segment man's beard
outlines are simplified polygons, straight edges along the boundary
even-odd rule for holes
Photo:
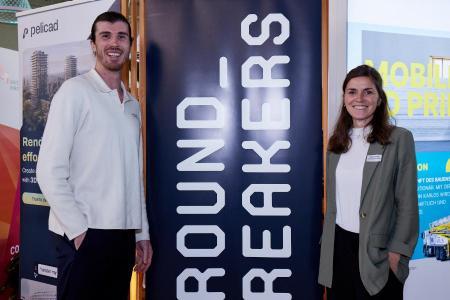
[[[125,61],[123,61],[123,62],[119,64],[120,63],[113,63],[115,64],[109,63],[107,63],[103,64],[105,68],[109,70],[110,71],[121,71],[122,68],[125,63]]]
[[[101,54],[97,53],[96,60],[102,64],[104,68],[110,71],[116,72],[121,70],[123,66],[126,62],[126,61],[124,58],[122,61],[118,62],[112,62],[108,61],[108,57],[107,54]]]

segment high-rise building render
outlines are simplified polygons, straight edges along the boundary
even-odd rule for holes
[[[48,55],[42,51],[38,50],[33,52],[31,59],[32,68],[31,85],[31,98],[34,102],[40,99],[50,100],[48,98],[47,84],[48,82]]]
[[[70,55],[65,57],[65,80],[69,79],[73,77],[77,76],[77,59],[74,55]]]

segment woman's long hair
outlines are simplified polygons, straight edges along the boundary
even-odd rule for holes
[[[372,130],[366,140],[370,143],[378,142],[383,145],[386,145],[390,143],[389,138],[394,126],[390,124],[388,103],[386,94],[383,89],[383,83],[382,78],[376,69],[367,65],[360,65],[349,72],[344,80],[342,88],[344,95],[348,82],[355,77],[368,77],[375,86],[381,101],[377,106],[372,119],[367,125],[372,125]],[[344,106],[344,101],[342,101],[341,111],[336,125],[333,134],[329,139],[328,150],[329,151],[339,154],[347,152],[351,145],[350,130],[353,126],[353,119]]]

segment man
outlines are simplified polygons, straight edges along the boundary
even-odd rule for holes
[[[129,55],[132,40],[130,26],[125,17],[115,12],[105,12],[97,17],[92,26],[91,35],[91,46],[96,59],[95,68],[84,74],[66,81],[53,98],[42,140],[37,167],[37,180],[50,206],[49,229],[54,233],[58,258],[58,299],[127,299],[133,265],[137,271],[146,272],[151,262],[152,248],[150,243],[143,184],[142,138],[140,133],[141,119],[139,104],[126,90],[120,79],[120,72]]]

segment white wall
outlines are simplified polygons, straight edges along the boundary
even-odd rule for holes
[[[19,56],[17,51],[1,48],[0,49],[0,124],[8,126],[17,129],[21,128],[22,118],[22,110],[21,95],[19,87]]]

